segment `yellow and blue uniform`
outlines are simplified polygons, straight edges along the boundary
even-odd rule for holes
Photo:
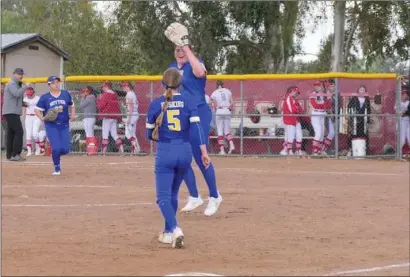
[[[55,168],[55,172],[60,172],[60,159],[61,155],[69,154],[70,148],[69,116],[68,107],[73,105],[73,101],[70,93],[66,90],[61,90],[59,96],[53,96],[49,91],[41,96],[37,104],[36,109],[40,110],[45,115],[49,109],[54,108],[58,106],[62,107],[62,112],[59,113],[57,119],[52,122],[45,122],[45,128],[48,139],[51,145],[52,151],[52,158]]]
[[[195,133],[199,143],[204,146],[206,140],[200,124],[197,107],[186,97],[176,92],[168,103],[168,108],[164,112],[162,124],[159,127],[159,135],[157,143],[157,151],[155,159],[155,172],[157,199],[157,203],[165,219],[165,233],[172,233],[177,226],[176,215],[178,207],[178,192],[183,179],[191,165],[192,157],[192,152],[189,138],[191,133]],[[166,100],[165,96],[161,96],[153,101],[150,105],[147,116],[146,128],[147,130],[146,134],[148,139],[153,140],[152,134],[158,117],[161,113]]]
[[[209,106],[206,102],[205,96],[206,76],[199,78],[194,75],[192,66],[189,62],[185,63],[180,69],[176,63],[175,61],[169,65],[169,68],[177,68],[180,72],[182,76],[180,91],[182,95],[190,99],[197,108],[198,114],[200,118],[201,125],[203,132],[206,137],[205,142],[208,149],[210,128],[212,118],[212,113]],[[210,197],[218,198],[219,196],[216,183],[215,170],[212,163],[206,169],[201,160],[200,141],[197,134],[192,130],[190,133],[190,141],[194,158],[206,181],[209,191]],[[199,197],[195,176],[192,167],[190,167],[184,179],[188,189],[190,196],[197,198]],[[199,61],[204,65],[202,60]]]

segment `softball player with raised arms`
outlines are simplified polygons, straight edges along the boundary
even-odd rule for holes
[[[215,122],[217,130],[218,139],[218,143],[220,148],[220,154],[225,156],[224,141],[224,137],[226,138],[229,144],[229,150],[228,154],[231,154],[235,149],[232,137],[230,133],[230,127],[233,102],[232,99],[232,93],[230,90],[223,87],[223,83],[220,79],[217,82],[217,88],[211,95],[211,99],[214,104],[216,110],[215,113]]]
[[[148,139],[153,140],[158,142],[155,160],[155,174],[157,203],[165,220],[165,231],[159,235],[159,242],[167,244],[172,244],[172,248],[182,248],[184,243],[184,235],[176,220],[176,215],[178,207],[178,193],[183,179],[187,172],[191,168],[192,156],[192,151],[190,141],[193,135],[198,139],[202,165],[206,169],[210,164],[210,159],[207,153],[206,144],[206,137],[202,130],[196,104],[185,96],[178,93],[177,89],[181,82],[181,76],[178,70],[174,68],[169,68],[163,75],[162,82],[166,90],[164,95],[154,100],[150,105],[147,115],[147,119],[146,126]]]
[[[39,100],[35,109],[35,113],[41,121],[45,121],[45,127],[48,139],[52,149],[52,158],[54,166],[54,170],[53,175],[56,176],[61,174],[60,160],[62,155],[68,154],[70,149],[70,140],[69,121],[75,119],[75,109],[72,97],[68,91],[60,89],[60,78],[55,76],[50,76],[47,81],[50,88],[50,91],[42,95]],[[47,115],[50,110],[58,111],[56,118],[51,121],[47,121]],[[69,114],[69,107],[71,111],[71,118]]]
[[[25,130],[26,136],[27,156],[31,156],[35,149],[35,155],[40,155],[41,153],[39,135],[41,124],[41,120],[37,117],[35,112],[35,108],[40,98],[39,96],[35,95],[35,92],[33,88],[28,88],[25,92],[25,96],[23,100],[25,106],[24,110],[25,116]],[[34,141],[35,145],[32,145]]]
[[[208,147],[208,139],[212,117],[212,113],[209,107],[206,103],[205,96],[206,74],[207,72],[203,61],[199,60],[192,51],[188,39],[188,32],[186,27],[178,23],[173,23],[164,31],[167,38],[175,44],[175,49],[174,53],[176,61],[172,62],[169,67],[178,69],[182,76],[180,92],[187,97],[197,106],[201,124],[206,140],[205,142]],[[190,141],[194,158],[206,181],[209,191],[209,201],[207,207],[204,212],[205,216],[211,216],[216,213],[222,200],[222,196],[219,194],[216,183],[215,170],[212,162],[207,169],[203,164],[201,157],[200,142],[195,132],[191,129],[191,136]],[[186,205],[181,211],[186,212],[191,211],[203,204],[203,200],[199,196],[194,173],[192,167],[190,167],[184,179],[188,189],[190,196]]]

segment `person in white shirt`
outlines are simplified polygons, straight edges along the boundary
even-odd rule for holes
[[[35,95],[35,92],[33,88],[29,88],[25,90],[25,95],[23,99],[24,110],[25,120],[26,144],[27,150],[27,156],[31,156],[35,149],[35,155],[42,155],[44,152],[40,146],[39,133],[41,124],[41,120],[37,117],[34,110],[40,97]],[[35,143],[35,147],[33,147],[33,142]]]
[[[138,107],[138,102],[136,94],[132,88],[132,85],[128,82],[121,82],[121,86],[124,92],[126,92],[127,117],[125,127],[125,136],[130,142],[132,146],[132,154],[140,153],[140,148],[136,134],[136,128],[137,122],[139,118]]]
[[[215,120],[217,131],[218,138],[218,142],[220,149],[219,155],[225,155],[224,140],[224,135],[229,143],[229,150],[228,154],[231,154],[235,149],[235,148],[230,131],[231,119],[233,102],[232,99],[232,93],[230,90],[223,87],[223,83],[220,79],[217,82],[217,89],[212,93],[210,98],[215,108]]]
[[[409,104],[409,96],[406,90],[402,90],[400,106],[399,107],[395,106],[395,109],[400,116],[400,146],[402,150],[407,140],[408,145],[410,146],[410,117],[407,111],[410,109]]]

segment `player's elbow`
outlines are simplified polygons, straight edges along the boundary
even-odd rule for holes
[[[206,71],[201,68],[202,69],[197,69],[193,71],[194,75],[198,78],[202,78],[206,76]]]

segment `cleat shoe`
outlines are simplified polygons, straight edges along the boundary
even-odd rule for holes
[[[200,196],[198,196],[198,198],[193,197],[189,196],[187,204],[181,209],[181,212],[188,212],[193,210],[199,207],[204,203]]]
[[[176,227],[172,235],[172,247],[175,248],[180,249],[184,247],[184,235],[181,229],[182,228]]]
[[[288,153],[287,149],[282,149],[282,152],[281,150],[280,155],[284,156],[288,155]]]
[[[61,171],[55,171],[55,173],[54,171],[52,175],[55,176],[60,176],[61,175]]]
[[[219,194],[218,198],[210,197],[209,196],[209,201],[207,207],[204,212],[204,215],[207,216],[211,216],[215,214],[217,212],[220,205],[223,199],[221,195]]]
[[[173,240],[173,234],[171,233],[160,233],[158,239],[158,241],[164,244],[172,244]]]

